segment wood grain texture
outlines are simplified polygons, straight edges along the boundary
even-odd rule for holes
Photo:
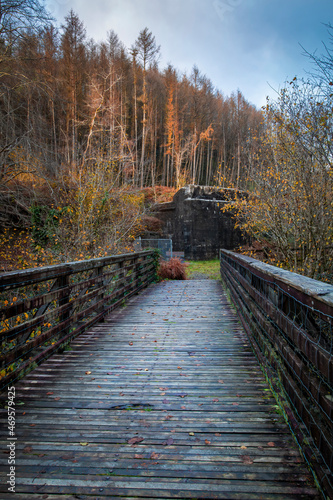
[[[297,499],[320,498],[311,476],[279,411],[235,312],[230,306],[219,282],[211,280],[165,282],[151,286],[108,317],[74,340],[69,351],[53,356],[17,384],[16,459],[16,499],[22,499],[116,498],[237,499]],[[0,499],[10,497],[5,483],[8,470],[6,447],[8,434],[6,409],[1,409]]]

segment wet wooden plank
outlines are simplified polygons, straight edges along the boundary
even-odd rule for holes
[[[73,341],[70,350],[53,356],[16,385],[16,495],[17,499],[40,498],[66,500],[74,494],[82,498],[150,498],[281,499],[320,498],[309,472],[270,392],[234,310],[230,307],[219,282],[205,280],[201,281],[166,282],[152,286],[106,319]],[[6,412],[4,408],[0,413],[0,437],[4,453],[0,453],[0,496],[5,498],[8,467]]]

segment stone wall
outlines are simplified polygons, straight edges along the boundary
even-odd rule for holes
[[[219,257],[219,248],[233,249],[240,245],[244,244],[249,241],[241,235],[240,230],[236,228],[230,213],[222,213],[221,208],[226,201],[226,197],[232,196],[235,192],[234,190],[191,185],[181,189],[175,194],[172,202],[160,204],[155,207],[155,216],[163,222],[162,230],[163,238],[172,238],[174,251],[184,251],[185,258],[195,260],[201,260]],[[246,196],[245,192],[239,194]]]

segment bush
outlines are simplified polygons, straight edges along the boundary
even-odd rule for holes
[[[160,279],[181,280],[187,280],[186,274],[186,270],[187,264],[181,262],[179,258],[172,258],[168,261],[162,261],[158,270],[158,275]]]

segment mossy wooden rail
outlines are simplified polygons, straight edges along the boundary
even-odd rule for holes
[[[55,352],[66,347],[71,340],[108,314],[125,300],[145,287],[154,280],[156,273],[156,259],[152,250],[139,252],[31,269],[11,272],[0,275],[0,336],[2,347],[0,370],[1,374],[0,390],[25,374]]]
[[[286,401],[285,413],[307,458],[316,472],[318,479],[329,498],[333,498],[333,393],[333,286],[271,266],[254,259],[225,250],[220,250],[221,274],[235,304],[261,365],[265,368],[268,379],[278,398]]]

